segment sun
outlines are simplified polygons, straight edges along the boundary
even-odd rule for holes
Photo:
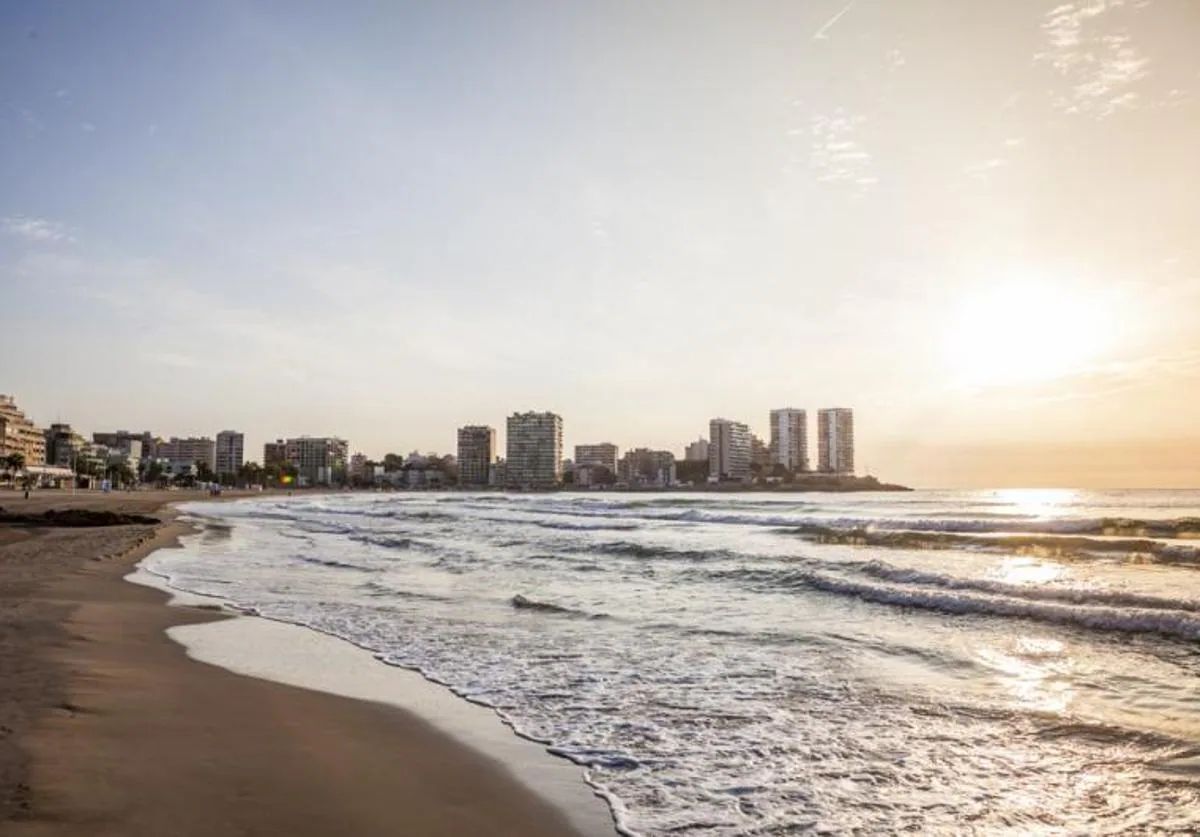
[[[1117,324],[1115,307],[1105,293],[1075,284],[1025,280],[1000,281],[966,296],[947,311],[946,360],[954,383],[968,388],[1017,385],[1047,381],[1082,371],[1098,360],[1113,341]]]

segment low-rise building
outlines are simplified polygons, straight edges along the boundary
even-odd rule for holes
[[[215,474],[216,454],[216,442],[210,437],[172,437],[165,442],[157,446],[157,460],[166,461],[170,473],[174,475],[189,473],[197,474],[202,465]]]
[[[693,462],[704,461],[708,461],[709,457],[709,441],[702,437],[689,444],[685,448],[684,457],[685,461]]]
[[[64,423],[54,423],[45,431],[46,451],[46,465],[61,468],[73,468],[76,459],[87,443],[83,436],[72,429],[71,425]]]
[[[618,448],[614,443],[600,443],[576,445],[574,449],[574,465],[576,469],[583,467],[604,468],[615,475],[618,468]]]
[[[674,456],[670,451],[636,448],[626,452],[619,464],[619,477],[621,482],[632,487],[668,487],[676,484],[676,465]]]
[[[18,454],[23,458],[25,466],[44,466],[46,462],[46,440],[44,431],[36,427],[33,423],[17,406],[12,396],[0,395],[0,457]]]

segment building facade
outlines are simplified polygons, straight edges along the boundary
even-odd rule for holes
[[[576,445],[574,449],[575,458],[574,463],[575,467],[605,468],[615,476],[618,471],[618,449],[616,445],[611,443],[598,443],[592,444]]]
[[[167,461],[170,472],[174,474],[196,472],[202,464],[215,473],[216,461],[216,442],[208,437],[192,437],[184,438],[172,437],[157,446],[156,459]]]
[[[676,467],[674,455],[668,451],[639,448],[627,451],[619,463],[619,476],[622,483],[637,487],[668,487],[676,484]]]
[[[806,409],[781,408],[770,411],[770,452],[772,464],[781,465],[794,473],[804,472],[810,470],[808,450],[807,417]]]
[[[139,457],[143,459],[153,459],[157,457],[157,449],[159,441],[153,434],[148,431],[136,433],[124,430],[120,430],[113,432],[99,432],[93,433],[93,443],[107,448],[111,451],[118,451],[123,452],[128,456],[133,456],[134,441],[139,443]]]
[[[73,430],[70,424],[57,423],[52,425],[45,431],[46,451],[46,465],[65,468],[73,468],[77,459],[87,444],[85,439]]]
[[[562,482],[562,447],[563,425],[561,416],[550,412],[513,413],[507,420],[506,458],[505,479],[508,486],[516,488],[554,488]]]
[[[296,468],[301,485],[329,485],[344,482],[347,475],[348,453],[348,442],[338,437],[312,437],[305,436],[285,440],[285,462]]]
[[[709,460],[709,443],[707,439],[700,438],[685,446],[684,457],[685,461],[693,461],[697,462]]]
[[[217,434],[215,453],[215,472],[220,477],[225,476],[236,477],[244,464],[244,433],[230,430],[223,430]]]
[[[495,458],[496,435],[494,427],[478,425],[469,425],[457,429],[457,460],[460,486],[484,487],[489,484],[492,465]]]
[[[263,458],[263,468],[276,467],[280,467],[287,464],[287,442],[282,439],[278,439],[273,442],[268,442],[264,444]]]
[[[23,457],[25,466],[44,466],[46,461],[46,440],[44,432],[36,427],[17,406],[12,396],[0,395],[0,458],[19,453]]]
[[[821,472],[826,473],[852,475],[855,471],[853,411],[848,408],[830,408],[818,410],[818,465]]]
[[[748,481],[751,473],[751,432],[746,424],[716,417],[710,421],[709,452],[709,479],[719,481]]]

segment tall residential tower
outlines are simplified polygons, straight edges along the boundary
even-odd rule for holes
[[[772,463],[781,465],[793,472],[809,471],[807,424],[807,415],[805,409],[787,408],[770,410],[770,450]]]
[[[819,471],[826,473],[851,475],[855,472],[854,455],[854,430],[853,411],[848,408],[830,408],[818,410]]]
[[[562,482],[562,452],[563,424],[561,416],[550,412],[513,413],[507,420],[505,479],[508,486],[518,488],[554,488]]]
[[[709,478],[721,481],[746,481],[750,478],[751,450],[752,444],[750,430],[746,424],[720,418],[710,420],[709,449]]]
[[[457,451],[460,486],[482,487],[489,485],[489,472],[495,456],[495,429],[489,426],[465,426],[458,429],[457,436]]]

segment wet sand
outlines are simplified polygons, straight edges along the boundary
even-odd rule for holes
[[[170,545],[186,528],[170,521],[166,525],[70,529],[0,528],[0,756],[0,833],[18,835],[406,834],[421,835],[497,834],[558,835],[574,833],[562,813],[518,782],[505,768],[401,709],[247,677],[193,660],[164,633],[168,627],[225,618],[201,607],[166,607],[167,595],[122,579],[148,551]],[[73,496],[46,492],[30,498],[0,493],[0,507],[13,512],[78,507],[174,516],[162,503],[204,497],[176,492]]]

